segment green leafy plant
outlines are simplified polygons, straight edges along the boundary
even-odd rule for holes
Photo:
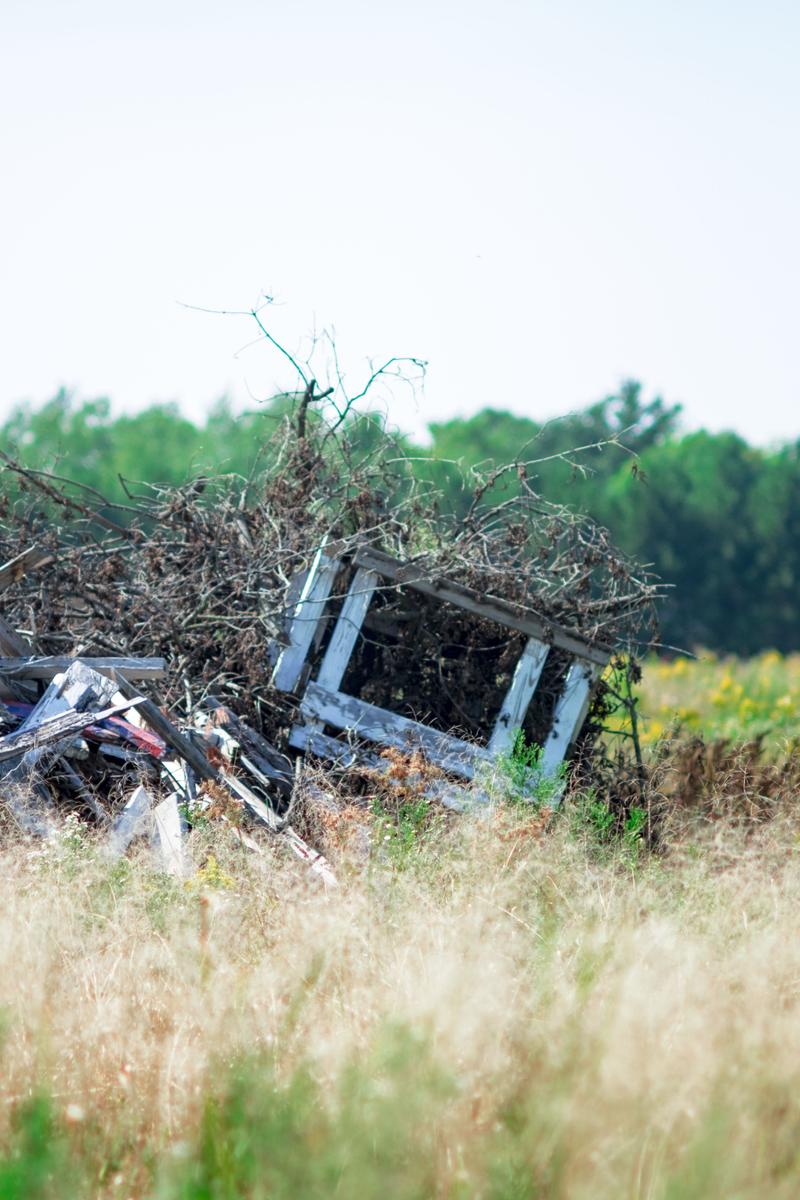
[[[634,866],[645,843],[644,838],[647,822],[647,811],[642,807],[632,806],[623,819],[612,807],[607,800],[599,798],[590,790],[576,798],[571,806],[573,831],[577,836],[586,837],[598,849],[606,850],[619,849]]]
[[[645,809],[640,807],[632,807],[626,819],[623,833],[623,837],[626,844],[631,847],[640,845],[642,840],[647,821],[647,813]]]
[[[560,799],[564,788],[566,765],[561,763],[553,774],[544,775],[542,767],[543,748],[535,743],[527,743],[523,730],[517,729],[510,750],[498,756],[495,771],[490,782],[490,791],[499,791],[499,799],[505,804],[540,807],[554,807]]]
[[[401,798],[396,805],[391,805],[381,798],[373,799],[372,811],[376,819],[374,829],[377,846],[388,858],[391,863],[399,868],[405,866],[409,858],[418,848],[419,840],[430,813],[430,802],[425,796]]]

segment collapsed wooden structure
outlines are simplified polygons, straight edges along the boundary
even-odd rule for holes
[[[444,776],[443,784],[426,790],[447,804],[486,767],[511,750],[554,658],[545,713],[537,775],[553,777],[577,740],[589,710],[594,683],[611,657],[612,646],[592,641],[524,607],[432,573],[419,562],[404,562],[369,544],[345,552],[323,542],[307,571],[292,577],[287,591],[283,637],[269,645],[272,688],[293,700],[285,734],[286,748],[338,764],[389,771],[385,750],[420,754]],[[0,616],[0,786],[7,808],[26,832],[47,836],[53,831],[54,795],[87,814],[104,830],[110,854],[122,854],[134,838],[146,833],[157,848],[165,870],[180,877],[188,871],[183,847],[187,824],[209,804],[213,788],[239,802],[253,819],[286,841],[314,872],[333,883],[331,866],[289,824],[294,793],[293,762],[221,701],[207,694],[182,727],[138,689],[168,674],[164,658],[36,654],[36,646]],[[396,709],[410,703],[400,688],[401,704],[371,702],[360,694],[359,678],[370,686],[370,665],[357,663],[364,646],[378,635],[422,674],[425,654],[415,639],[413,619],[432,621],[442,607],[456,613],[458,631],[466,619],[476,621],[479,638],[494,629],[502,633],[505,668],[498,673],[490,644],[484,686],[496,692],[497,702],[490,726],[463,736],[447,724],[447,708],[419,720]],[[33,547],[0,568],[0,590],[53,560]],[[456,649],[453,671],[476,654],[476,642]],[[493,706],[480,703],[476,711],[486,714]],[[427,614],[413,611],[428,604]]]
[[[578,736],[589,709],[593,684],[611,657],[612,649],[540,618],[536,613],[490,595],[483,595],[450,579],[435,578],[413,563],[404,563],[373,547],[362,547],[349,560],[327,553],[324,545],[317,553],[309,571],[293,583],[298,594],[287,621],[285,645],[273,644],[273,686],[299,696],[300,720],[292,726],[289,745],[341,763],[358,761],[374,764],[375,755],[363,745],[421,752],[442,771],[468,781],[474,778],[478,765],[494,763],[499,755],[510,751],[539,685],[552,647],[569,655],[569,665],[551,711],[548,733],[542,744],[540,770],[544,776],[554,775]],[[405,587],[526,637],[492,728],[486,731],[483,746],[369,703],[343,690],[342,684],[364,628],[374,596],[382,590]],[[349,566],[351,579],[335,613],[333,603],[337,582]],[[327,645],[315,671],[309,661],[313,648],[321,646],[327,634]],[[334,737],[324,731],[327,726],[337,731]]]

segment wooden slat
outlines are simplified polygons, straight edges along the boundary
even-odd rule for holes
[[[590,643],[578,635],[550,622],[544,622],[530,611],[488,594],[480,594],[465,586],[446,580],[432,579],[414,564],[404,564],[393,558],[371,548],[363,548],[353,557],[356,563],[398,583],[435,597],[506,627],[521,631],[538,640],[552,644],[576,656],[602,666],[606,664],[612,652],[610,647]]]
[[[489,751],[495,755],[509,750],[513,743],[516,731],[521,728],[529,705],[539,681],[550,648],[537,639],[530,637],[518,662],[509,688],[506,694],[489,743]]]
[[[565,757],[572,743],[580,731],[589,708],[592,685],[597,675],[597,668],[576,661],[569,669],[561,695],[557,702],[550,734],[544,744],[541,762],[542,773],[546,776],[552,776]]]
[[[214,728],[220,728],[233,736],[240,743],[248,758],[254,763],[257,770],[264,774],[285,796],[291,795],[293,784],[293,770],[291,761],[267,741],[263,736],[240,719],[226,706],[213,696],[207,696],[202,706],[210,711],[210,719]]]
[[[211,779],[219,779],[218,773],[208,761],[205,753],[188,738],[181,734],[172,723],[150,699],[142,698],[137,707],[144,721],[188,763],[200,778]],[[123,696],[129,696],[135,692],[128,679],[118,677],[117,684]]]
[[[152,797],[141,784],[133,792],[121,813],[117,816],[109,833],[106,848],[108,854],[113,858],[118,858],[126,851],[130,843],[137,833],[144,830],[152,809]]]
[[[320,758],[326,758],[345,768],[356,765],[373,770],[387,769],[387,762],[375,753],[321,733],[315,722],[315,725],[296,725],[292,727],[289,737],[289,744],[295,748],[308,751]]]
[[[362,625],[376,588],[380,582],[380,575],[362,568],[355,573],[326,650],[316,681],[320,686],[330,691],[338,690],[360,633]]]
[[[294,608],[288,631],[289,645],[280,648],[272,675],[272,684],[281,691],[291,692],[295,690],[300,680],[305,662],[319,623],[323,619],[325,607],[340,566],[340,560],[328,557],[319,549],[303,586],[299,599]]]
[[[70,656],[22,656],[20,657],[0,657],[0,674],[16,678],[50,680],[57,674],[67,670],[74,662],[79,661],[98,673],[109,676],[116,670],[129,679],[160,679],[166,674],[166,660],[162,658],[88,657],[75,658]]]
[[[303,860],[313,873],[317,874],[330,886],[337,886],[337,879],[330,865],[325,857],[311,848],[299,834],[258,797],[239,779],[231,773],[224,770],[220,773],[231,791],[240,798],[251,813],[267,825],[271,832],[280,834],[288,843],[295,855]]]
[[[0,762],[24,755],[36,754],[56,742],[64,740],[77,734],[87,727],[127,709],[138,702],[141,698],[131,700],[127,699],[121,704],[110,705],[98,711],[78,713],[71,710],[57,714],[30,728],[16,730],[0,739]]]
[[[21,579],[29,572],[53,562],[55,558],[53,552],[45,551],[36,545],[27,549],[12,559],[0,566],[0,590]]]
[[[0,616],[0,651],[6,654],[23,657],[29,655],[32,649],[30,642],[17,632]]]
[[[183,826],[176,796],[172,795],[152,809],[155,829],[155,838],[165,872],[177,878],[182,878],[186,872],[184,848]]]
[[[196,794],[193,775],[188,765],[182,757],[164,758],[160,764],[161,781],[173,789],[170,794],[175,796],[179,805],[187,805],[194,799]]]
[[[360,567],[353,577],[320,667],[316,682],[330,692],[338,692],[376,588],[380,581],[380,575]],[[321,732],[325,722],[307,717],[306,725]]]
[[[392,763],[373,751],[354,746],[319,732],[314,727],[295,725],[290,732],[289,741],[292,746],[334,762],[343,769],[355,766],[386,774],[391,770]],[[490,797],[484,792],[466,794],[462,785],[446,779],[425,780],[423,796],[456,811],[463,811],[467,803],[467,794],[472,803],[487,803]],[[412,777],[396,783],[398,787],[416,780]],[[386,781],[392,785],[391,777]]]
[[[487,750],[457,738],[433,730],[426,726],[337,691],[330,691],[313,682],[308,685],[301,706],[301,712],[306,716],[348,731],[366,740],[408,751],[419,747],[431,761],[447,771],[471,780],[477,762],[493,760]]]
[[[249,812],[261,821],[274,833],[280,833],[284,828],[284,822],[272,808],[259,797],[255,795],[249,787],[231,771],[223,767],[220,771],[220,776],[232,793],[242,800]]]

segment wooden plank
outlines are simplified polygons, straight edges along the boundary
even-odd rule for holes
[[[0,616],[0,650],[5,654],[22,657],[30,654],[32,649],[30,642],[19,634]]]
[[[362,625],[376,588],[380,583],[381,577],[374,572],[361,568],[355,573],[332,634],[317,676],[318,685],[330,691],[338,691],[361,630]]]
[[[220,776],[232,793],[242,800],[248,810],[263,823],[274,833],[280,833],[284,828],[284,822],[272,808],[259,797],[255,795],[249,787],[232,772],[223,767],[220,771]]]
[[[154,823],[155,840],[165,872],[176,878],[183,878],[186,872],[184,849],[183,824],[176,797],[173,795],[163,801],[152,810]]]
[[[376,587],[380,581],[380,575],[359,567],[352,580],[318,672],[317,683],[331,692],[338,691],[359,635]],[[309,729],[323,730],[324,722],[307,717],[306,724]]]
[[[204,752],[189,739],[181,733],[150,699],[140,698],[137,708],[144,721],[186,761],[200,778],[211,779],[219,779],[218,772],[211,766]],[[135,694],[131,682],[120,676],[116,681],[120,692],[124,696]]]
[[[173,789],[171,794],[175,796],[179,804],[188,805],[196,796],[196,792],[193,775],[187,763],[180,757],[164,758],[160,763],[161,779]]]
[[[222,728],[235,738],[258,769],[286,796],[291,795],[293,784],[293,768],[290,760],[267,741],[263,736],[240,719],[226,706],[214,697],[208,696],[202,706],[211,712],[210,720],[215,728]]]
[[[0,761],[5,761],[24,755],[36,754],[54,743],[67,739],[79,733],[88,726],[124,711],[138,702],[141,698],[132,700],[126,698],[122,704],[114,704],[98,711],[76,712],[72,710],[56,714],[30,728],[16,730],[0,739]]]
[[[337,886],[337,879],[330,865],[325,857],[308,845],[300,835],[247,787],[244,783],[231,773],[224,770],[220,773],[231,791],[241,799],[250,812],[265,824],[273,833],[280,834],[287,841],[295,855],[303,860],[313,873],[318,874],[328,886]]]
[[[530,638],[518,662],[509,688],[504,698],[488,747],[490,752],[495,755],[511,749],[516,733],[522,726],[529,705],[539,681],[549,650],[548,646],[535,638]]]
[[[239,747],[239,760],[242,767],[255,779],[258,784],[266,790],[275,785],[275,777],[265,772],[264,767],[268,765],[259,757],[252,758]]]
[[[298,686],[308,653],[311,647],[317,627],[324,616],[324,610],[340,566],[340,559],[328,557],[320,547],[315,557],[292,614],[288,632],[289,644],[280,649],[272,674],[272,684],[281,691],[292,692]]]
[[[385,770],[387,766],[386,760],[381,758],[379,754],[326,735],[315,725],[296,725],[292,727],[289,737],[289,744],[298,749],[302,749],[318,757],[329,759],[344,768],[356,765],[373,770]]]
[[[58,674],[67,670],[73,662],[79,661],[91,669],[101,674],[111,676],[112,672],[119,671],[129,679],[160,679],[166,674],[166,660],[161,658],[89,657],[80,656],[80,660],[70,656],[16,656],[14,657],[0,657],[0,674],[15,678],[49,680]]]
[[[587,714],[591,699],[591,689],[598,672],[596,667],[575,661],[569,669],[561,695],[557,701],[551,730],[544,744],[541,762],[541,771],[546,776],[553,775],[565,757],[571,745],[579,733]]]
[[[313,727],[295,725],[290,732],[289,741],[293,746],[334,762],[341,768],[359,767],[386,774],[391,770],[392,763],[378,754],[361,747],[357,747],[319,732]],[[489,801],[486,793],[465,792],[464,786],[447,779],[426,780],[423,796],[456,811],[463,811],[469,803],[485,803]],[[396,782],[398,787],[417,782],[415,776]],[[387,781],[392,787],[395,783],[390,777]]]
[[[152,798],[145,788],[140,785],[133,792],[122,811],[117,816],[110,831],[106,845],[106,852],[113,858],[118,858],[126,851],[130,843],[139,832],[145,832],[148,819],[151,814]]]
[[[52,552],[46,551],[36,545],[27,549],[0,567],[0,591],[21,579],[29,572],[41,567],[47,565],[55,560],[55,556]]]
[[[291,615],[295,609],[310,572],[310,568],[295,573],[290,578],[285,597],[285,614],[282,623],[283,638],[271,639],[267,647],[267,659],[273,672],[284,646],[289,644],[289,633],[291,626]]]
[[[82,711],[90,707],[97,709],[115,702],[116,685],[105,677],[89,668],[79,659],[71,659],[66,671],[53,677],[42,697],[20,726],[20,730],[31,729],[46,719],[61,713],[66,713],[73,710]]]
[[[588,661],[604,666],[610,657],[612,649],[599,643],[592,644],[576,634],[553,623],[544,621],[531,611],[489,594],[484,594],[449,580],[433,579],[415,564],[406,564],[371,548],[362,548],[354,555],[354,562],[398,583],[432,596],[508,628],[515,629],[541,641],[554,645]]]
[[[493,756],[485,749],[457,738],[441,733],[421,724],[337,691],[330,691],[313,682],[308,685],[301,704],[301,712],[305,716],[349,731],[365,740],[411,752],[420,748],[429,759],[444,770],[471,780],[478,762],[491,762]]]

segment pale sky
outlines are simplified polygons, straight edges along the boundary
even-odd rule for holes
[[[397,392],[390,416],[406,429],[494,404],[540,419],[583,406],[631,376],[685,406],[687,425],[736,429],[757,442],[800,436],[797,320],[800,271],[800,4],[699,0],[493,0],[372,2],[147,0],[125,5],[109,0],[1,0],[0,415],[19,399],[46,400],[61,384],[129,409],[172,398],[196,416],[224,391],[242,403],[293,383],[274,351],[259,345],[236,355],[256,331],[245,318],[203,315],[179,304],[246,310],[265,292],[281,301],[263,317],[292,350],[313,327],[335,326],[343,365],[355,385],[369,358],[408,353],[430,361],[424,396]]]

